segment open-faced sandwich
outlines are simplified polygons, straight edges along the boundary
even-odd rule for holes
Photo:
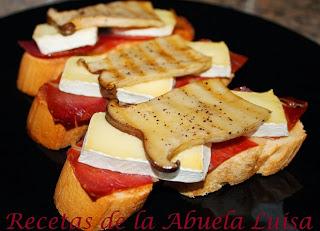
[[[307,102],[290,98],[278,98],[272,90],[265,92],[255,92],[245,87],[229,90],[228,85],[235,73],[246,61],[245,57],[231,53],[224,42],[213,42],[209,40],[191,41],[194,32],[185,34],[188,30],[183,29],[175,34],[176,22],[168,34],[155,34],[171,17],[171,11],[154,10],[150,3],[129,1],[95,5],[77,10],[59,12],[53,9],[48,11],[51,27],[61,36],[71,36],[84,29],[95,27],[111,27],[113,35],[148,36],[140,41],[132,41],[121,44],[117,43],[112,49],[105,50],[97,55],[89,52],[84,55],[65,58],[62,73],[56,80],[44,84],[37,93],[30,110],[27,123],[29,135],[37,142],[50,149],[59,149],[72,145],[67,154],[67,158],[56,187],[54,198],[57,209],[72,223],[75,217],[88,218],[75,225],[82,229],[95,230],[110,228],[125,221],[129,216],[142,207],[152,189],[154,183],[161,180],[187,197],[203,196],[218,190],[225,184],[235,185],[242,182],[257,173],[265,176],[273,174],[287,166],[295,156],[306,137],[300,118],[307,108]],[[160,11],[164,14],[154,13]]]
[[[166,181],[168,185],[175,188],[180,193],[189,197],[202,196],[218,190],[225,184],[235,185],[244,181],[257,173],[265,176],[273,174],[287,166],[298,151],[306,136],[300,117],[308,106],[305,102],[287,98],[278,98],[271,90],[263,93],[243,91],[231,91],[218,79],[207,79],[193,82],[150,100],[136,105],[120,105],[117,100],[111,100],[108,104],[106,112],[95,113],[91,119],[86,135],[82,144],[69,150],[66,161],[57,184],[54,199],[59,212],[71,217],[91,217],[90,230],[105,228],[104,221],[112,215],[114,223],[107,223],[111,226],[116,225],[119,220],[123,221],[142,206],[152,189],[153,183],[159,180]],[[89,227],[83,220],[81,227]]]

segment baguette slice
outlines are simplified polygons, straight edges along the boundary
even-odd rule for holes
[[[266,176],[276,173],[287,166],[295,156],[301,146],[307,135],[303,128],[303,124],[299,121],[290,132],[288,137],[283,137],[278,139],[256,138],[250,138],[260,145],[255,147],[254,147],[240,153],[229,159],[224,162],[211,172],[207,176],[204,182],[190,184],[170,183],[169,186],[173,187],[179,191],[183,195],[190,197],[203,196],[209,193],[214,192],[222,188],[225,184],[236,185],[248,179],[255,174],[259,174]]]
[[[300,120],[290,132],[288,137],[283,137],[279,139],[268,139],[256,137],[252,138],[253,141],[257,143],[261,146],[263,146],[263,149],[258,161],[257,166],[259,166],[257,173],[266,176],[274,174],[279,171],[286,167],[292,160],[295,156],[306,138],[307,134],[303,128],[303,125]]]
[[[66,130],[64,126],[60,124],[56,124],[47,106],[46,97],[43,92],[40,91],[34,99],[28,115],[27,122],[27,128],[29,136],[35,141],[40,144],[47,148],[51,149],[56,150],[63,148],[75,143],[79,140],[84,136],[88,126],[85,125],[68,130]]]
[[[48,59],[35,57],[25,52],[20,63],[20,67],[17,82],[17,88],[21,91],[31,96],[35,96],[42,85],[47,82],[57,79],[62,72],[66,61],[67,61],[68,57],[52,58]]]
[[[100,198],[95,201],[91,200],[91,199],[81,186],[74,174],[73,169],[69,161],[66,160],[55,189],[54,200],[56,206],[60,214],[66,216],[69,222],[76,217],[81,217],[81,227],[85,228],[89,227],[85,220],[87,217],[92,217],[91,225],[86,231],[100,230],[102,221],[109,217],[114,213],[112,226],[117,224],[114,223],[121,217],[126,219],[136,211],[142,207],[152,189],[152,184],[150,184],[113,193]],[[108,224],[108,220],[105,223],[106,226]]]

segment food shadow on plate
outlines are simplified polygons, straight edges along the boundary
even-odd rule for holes
[[[56,164],[60,167],[62,167],[66,161],[67,151],[69,148],[70,147],[58,150],[51,150],[46,148],[39,144],[37,144],[37,148],[41,150],[41,151],[45,156]]]
[[[279,227],[273,230],[283,230],[298,231],[290,223],[286,224],[286,229],[282,228],[285,217],[285,212],[283,208],[284,200],[300,190],[302,186],[288,171],[282,171],[274,175],[266,177],[256,175],[244,183],[234,186],[226,186],[221,190],[203,197],[191,198],[182,196],[172,189],[166,186],[161,182],[155,186],[146,203],[142,209],[128,219],[122,226],[126,230],[133,227],[136,230],[234,230],[241,230],[236,228],[232,229],[231,226],[232,221],[237,228],[237,217],[243,217],[243,230],[250,230],[255,224],[260,214],[257,227],[266,227],[260,230],[267,230],[268,219],[272,219],[274,226],[277,218],[279,223]],[[143,229],[143,221],[147,225],[147,217],[151,217],[153,225],[152,228]],[[221,216],[221,223],[215,227],[212,227],[213,219]],[[187,222],[188,212],[190,217],[195,217],[196,222],[192,223],[192,219]],[[205,226],[206,220],[209,219],[208,226]],[[230,218],[225,217],[228,213]]]
[[[285,217],[285,212],[283,209],[283,201],[295,193],[302,189],[302,185],[287,171],[282,171],[267,177],[257,175],[238,185],[232,186],[226,186],[220,190],[203,197],[189,198],[181,195],[171,188],[167,186],[165,182],[159,182],[155,184],[154,188],[142,209],[130,217],[125,223],[120,226],[126,230],[130,229],[139,230],[183,230],[187,229],[192,230],[231,230],[231,223],[234,222],[235,228],[237,225],[237,217],[243,217],[243,226],[246,230],[255,225],[259,216],[258,227],[267,227],[268,219],[272,219],[272,224],[274,227],[277,218],[279,223],[283,224]],[[66,158],[66,149],[56,151],[47,149],[38,144],[37,146],[45,155],[48,158],[56,164],[62,167]],[[221,216],[220,229],[212,227],[213,219]],[[281,225],[276,230],[280,230],[298,231],[289,222],[284,230]],[[192,217],[196,218],[194,224],[187,221],[188,213],[190,218]],[[229,213],[229,219],[225,218]],[[208,226],[205,225],[208,219]],[[232,229],[236,231],[241,229]],[[112,230],[119,230],[115,228]]]

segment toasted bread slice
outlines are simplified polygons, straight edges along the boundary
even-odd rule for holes
[[[21,91],[31,96],[35,96],[42,85],[47,82],[57,79],[62,72],[66,61],[69,57],[53,58],[48,59],[42,58],[38,58],[33,56],[26,52],[23,55],[21,62],[17,82],[17,88]]]
[[[117,102],[111,101],[107,107],[106,118],[110,124],[123,131],[140,138],[143,142],[146,153],[154,166],[166,170],[176,169],[178,164],[171,161],[174,155],[192,146],[215,142],[220,142],[244,135],[254,131],[268,118],[270,112],[266,109],[251,103],[235,95],[218,79],[209,79],[207,80],[193,82],[180,88],[175,89],[168,93],[144,103],[136,105],[124,106],[120,106]]]
[[[128,28],[133,27],[137,28],[141,27],[162,26],[163,23],[156,14],[151,3],[146,1],[118,1],[110,3],[93,5],[75,10],[65,11],[59,12],[52,8],[48,10],[47,14],[50,23],[52,23],[58,26],[63,34],[68,34],[72,33],[76,30],[89,27],[111,27]]]
[[[127,219],[131,215],[142,207],[152,189],[152,184],[150,184],[113,193],[100,198],[95,201],[91,199],[81,186],[74,174],[73,169],[68,159],[65,163],[56,186],[54,197],[55,204],[60,214],[66,216],[70,223],[73,218],[82,217],[80,227],[88,231],[101,229],[101,224],[106,218],[111,216],[113,212],[114,214],[112,221],[112,226],[114,226],[119,218]],[[90,227],[89,227],[85,220],[91,216]],[[108,226],[108,219],[104,224]]]
[[[51,149],[56,150],[63,148],[75,143],[79,140],[84,136],[88,126],[85,125],[68,130],[61,124],[56,124],[48,108],[45,95],[40,91],[34,99],[31,107],[29,113],[27,120],[27,127],[28,133],[33,140],[47,148]]]
[[[303,128],[303,124],[299,121],[295,126],[290,132],[288,137],[284,137],[279,139],[268,139],[255,137],[251,139],[263,147],[262,153],[259,158],[259,162],[257,164],[259,167],[257,173],[261,174],[265,176],[271,175],[277,172],[287,166],[292,160],[296,154],[299,150],[307,135]]]
[[[214,192],[222,188],[224,184],[236,185],[248,179],[255,174],[261,174],[265,176],[273,174],[286,167],[296,154],[306,137],[306,134],[303,128],[303,124],[299,121],[291,131],[288,137],[283,137],[278,139],[256,138],[250,138],[259,144],[259,146],[251,148],[238,154],[224,162],[206,176],[205,181],[191,184],[182,184],[178,183],[176,184],[170,183],[169,185],[177,189],[182,194],[189,197],[203,196],[209,193]]]

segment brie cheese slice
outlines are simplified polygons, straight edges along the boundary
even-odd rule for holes
[[[33,38],[42,54],[46,55],[57,52],[69,50],[85,46],[90,46],[95,45],[98,39],[98,31],[97,27],[86,28],[77,31],[71,35],[67,36],[62,35],[55,27],[48,24],[40,24],[36,26],[33,34]]]
[[[97,56],[77,56],[69,58],[66,63],[60,81],[59,86],[59,90],[68,93],[79,95],[89,96],[96,97],[102,97],[98,80],[98,74],[93,74],[87,70],[84,66],[79,63],[79,59],[83,59],[87,61],[93,61],[102,59],[105,55],[101,55]]]
[[[176,21],[175,15],[173,12],[165,10],[159,9],[155,9],[155,12],[160,19],[164,22],[164,26],[158,27],[153,27],[138,29],[114,29],[113,28],[112,33],[119,35],[130,36],[145,36],[158,37],[171,35],[175,27]]]
[[[210,162],[211,154],[211,150],[210,146],[202,145],[193,147],[178,154],[174,158],[174,160],[180,160],[180,168],[177,172],[169,173],[160,172],[153,168],[148,161],[144,150],[142,141],[136,137],[123,132],[115,128],[106,121],[105,117],[105,113],[95,113],[91,119],[85,139],[79,159],[79,162],[87,164],[94,167],[131,174],[149,175],[164,180],[182,182],[198,182],[204,180],[207,173]]]
[[[233,91],[233,93],[250,102],[263,107],[270,110],[271,112],[270,118],[261,125],[251,136],[260,137],[275,137],[288,136],[289,134],[285,113],[283,109],[282,104],[278,97],[274,94],[273,90],[269,90],[269,91],[261,93],[253,92],[249,92]]]
[[[197,51],[203,54],[212,58],[212,65],[210,69],[200,74],[199,76],[204,77],[210,78],[219,77],[226,77],[230,78],[234,76],[232,75],[231,70],[231,64],[229,50],[227,46],[224,42],[199,41],[195,41],[197,42],[190,42],[189,45],[191,47]]]
[[[117,97],[120,102],[125,103],[132,104],[136,104],[148,101],[149,100],[162,95],[168,92],[174,88],[175,82],[174,78],[170,78],[168,79],[162,79],[144,83],[134,85],[129,87],[119,88],[117,90]]]

